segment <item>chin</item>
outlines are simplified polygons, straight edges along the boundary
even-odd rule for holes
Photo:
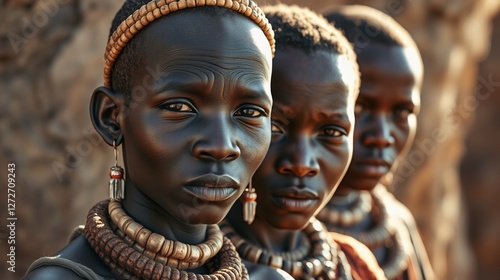
[[[350,183],[349,186],[350,189],[358,191],[370,191],[374,189],[381,179],[382,178],[370,178],[366,177],[368,178],[359,178],[355,181]]]
[[[267,220],[269,224],[271,224],[274,228],[286,230],[301,230],[305,228],[309,223],[310,218],[312,217],[311,215],[291,214],[286,214],[288,215],[279,216],[283,218],[279,219]]]
[[[183,220],[188,224],[217,224],[221,222],[225,217],[230,209],[222,209],[219,207],[210,205],[199,209],[193,209],[191,215],[186,215]]]

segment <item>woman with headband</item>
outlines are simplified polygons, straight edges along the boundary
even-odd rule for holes
[[[45,257],[34,262],[28,271],[26,279],[247,279],[248,274],[231,242],[225,238],[217,225],[226,215],[232,205],[243,192],[267,152],[271,135],[270,117],[272,102],[270,90],[271,62],[274,50],[273,32],[264,15],[252,0],[160,0],[154,1],[130,0],[125,2],[113,21],[105,56],[104,85],[94,91],[90,106],[91,119],[95,128],[107,144],[115,149],[115,162],[110,171],[110,199],[99,202],[89,211],[83,235],[77,237],[54,257]],[[124,170],[118,164],[118,154],[123,154]]]

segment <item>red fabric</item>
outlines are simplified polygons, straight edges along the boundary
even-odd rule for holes
[[[340,247],[346,256],[351,268],[351,273],[354,280],[386,280],[386,278],[383,271],[378,264],[376,259],[371,251],[366,246],[355,239],[349,236],[337,233],[330,232],[329,235]]]

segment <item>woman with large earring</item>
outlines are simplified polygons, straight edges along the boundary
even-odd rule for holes
[[[90,108],[92,122],[104,141],[115,148],[115,155],[122,150],[124,165],[123,170],[116,162],[110,170],[110,199],[99,202],[89,212],[83,235],[77,237],[54,257],[38,259],[31,267],[25,279],[248,279],[248,274],[232,244],[222,233],[217,224],[225,217],[230,208],[241,194],[264,157],[269,145],[271,133],[270,117],[272,102],[270,90],[271,62],[274,50],[273,32],[260,8],[251,0],[204,1],[184,0],[127,0],[115,17],[105,54],[104,85],[93,92]]]

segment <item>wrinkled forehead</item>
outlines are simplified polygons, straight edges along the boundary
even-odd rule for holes
[[[389,75],[396,77],[405,77],[413,79],[414,84],[418,87],[420,87],[423,79],[423,65],[418,51],[410,47],[392,46],[376,43],[367,46],[357,53],[360,70],[363,77],[363,72],[371,72]]]
[[[185,55],[206,56],[216,58],[225,58],[246,59],[260,61],[270,68],[272,54],[268,41],[261,28],[249,19],[232,11],[227,12],[222,15],[210,14],[200,8],[177,12],[155,21],[143,31],[144,48],[142,54],[146,64],[157,63],[158,59],[163,59],[167,56],[181,53]]]

